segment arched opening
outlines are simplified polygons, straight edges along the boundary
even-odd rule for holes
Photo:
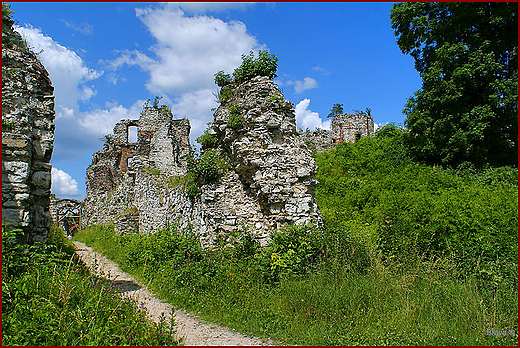
[[[356,133],[355,136],[355,142],[356,142],[361,138],[361,134],[360,133]]]
[[[137,126],[129,126],[128,129],[128,137],[127,142],[132,143],[136,143],[138,140],[138,135],[137,137],[138,130]]]

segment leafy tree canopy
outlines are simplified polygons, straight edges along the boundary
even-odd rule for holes
[[[239,84],[257,76],[265,76],[271,79],[276,78],[277,65],[278,59],[275,55],[271,54],[266,50],[260,50],[256,59],[253,50],[247,55],[242,55],[242,62],[240,66],[234,70],[232,78],[229,74],[225,74],[224,71],[220,71],[215,74],[215,83],[221,88],[233,83]]]
[[[343,113],[343,104],[334,104],[332,108],[330,113],[329,113],[327,117],[330,118]]]
[[[406,124],[410,131],[411,146],[418,159],[433,163],[456,165],[468,161],[478,166],[488,163],[495,165],[517,164],[518,60],[518,8],[516,3],[400,3],[393,6],[390,17],[398,44],[403,53],[411,55],[415,60],[415,66],[422,79],[422,88],[411,97],[405,107]]]

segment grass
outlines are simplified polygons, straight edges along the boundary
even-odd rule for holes
[[[51,243],[44,245],[26,245],[13,243],[20,231],[12,231],[2,230],[2,345],[71,345],[178,345],[174,337],[175,332],[170,324],[164,320],[157,324],[148,320],[142,307],[132,299],[119,296],[118,290],[113,283],[90,274],[86,268],[73,254],[74,247],[70,241],[65,238],[61,230],[52,226],[50,236]]]
[[[361,139],[354,144],[340,144],[332,151],[316,155],[318,167],[316,197],[324,222],[324,230],[293,226],[274,234],[270,245],[260,249],[246,232],[233,236],[231,249],[219,244],[212,251],[202,250],[195,232],[181,234],[175,228],[158,231],[154,234],[116,236],[112,227],[92,226],[79,233],[76,237],[120,264],[122,268],[150,286],[160,297],[178,307],[199,313],[203,318],[243,332],[293,345],[518,345],[518,170],[510,167],[475,169],[466,165],[456,169],[430,166],[414,162],[403,145],[399,130],[391,128],[387,135]]]
[[[203,252],[192,258],[178,258],[179,254],[198,253],[188,247],[179,253],[179,235],[160,232],[161,237],[145,236],[119,237],[113,240],[111,228],[91,227],[77,236],[81,239],[88,234],[93,246],[123,264],[123,268],[144,281],[163,299],[175,305],[199,313],[205,319],[228,326],[242,332],[270,338],[291,345],[517,345],[517,290],[504,284],[491,290],[482,286],[478,280],[471,277],[461,278],[453,275],[454,264],[447,260],[434,262],[419,261],[415,266],[407,265],[376,263],[363,271],[349,270],[341,264],[321,263],[315,272],[299,275],[282,275],[280,280],[274,282],[266,281],[265,274],[271,270],[256,259],[262,252],[256,252],[252,258],[240,258],[229,251]],[[161,255],[152,252],[140,262],[129,263],[128,256],[148,249],[130,250],[131,246],[157,244],[157,238],[163,241]],[[498,336],[486,335],[487,330],[515,330],[515,335]],[[172,254],[172,259],[161,259],[162,254]],[[101,235],[109,238],[101,244]],[[153,264],[152,259],[161,260]]]

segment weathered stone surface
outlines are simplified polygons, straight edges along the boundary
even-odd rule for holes
[[[262,77],[257,77],[237,87],[232,98],[217,109],[208,133],[215,135],[217,142],[215,149],[227,159],[229,170],[215,182],[203,185],[200,189],[202,194],[194,198],[188,197],[181,187],[170,187],[171,179],[183,177],[187,172],[187,159],[191,149],[189,142],[189,124],[187,120],[174,120],[168,108],[145,108],[139,120],[125,120],[118,123],[114,129],[114,137],[105,143],[103,150],[93,155],[92,165],[87,170],[87,194],[85,203],[83,224],[114,222],[118,233],[149,233],[168,225],[177,225],[183,230],[190,230],[198,234],[204,247],[212,247],[218,238],[227,238],[230,232],[249,229],[263,245],[269,240],[271,232],[287,224],[322,223],[314,195],[316,166],[310,152],[297,132],[293,105],[287,101],[272,80]],[[228,126],[231,105],[237,107],[243,119],[242,126],[233,128]],[[127,130],[129,126],[138,126],[138,142],[134,144],[128,143]],[[130,217],[124,211],[134,211]]]
[[[46,240],[50,223],[49,202],[51,179],[51,167],[49,163],[53,151],[54,133],[54,105],[53,88],[47,72],[34,53],[26,47],[20,35],[12,30],[13,20],[3,15],[2,20],[2,184],[2,223],[9,228],[22,228],[29,241]]]
[[[374,124],[373,119],[371,116],[364,113],[350,113],[348,114],[338,114],[333,117],[331,123],[331,130],[317,129],[313,131],[307,130],[301,134],[308,146],[308,147],[319,152],[329,150],[341,142],[353,142],[362,137],[374,135]]]

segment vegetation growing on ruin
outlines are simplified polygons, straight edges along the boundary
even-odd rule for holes
[[[199,136],[196,140],[202,147],[202,149],[213,148],[217,143],[217,138],[215,134],[209,134],[209,129],[206,129],[203,135]]]
[[[148,321],[145,314],[134,301],[119,296],[114,284],[90,274],[82,263],[74,256],[74,246],[56,226],[50,229],[50,242],[46,244],[34,245],[15,243],[22,231],[2,229],[2,346],[19,345],[83,346],[98,345],[176,345],[173,328],[165,322],[158,324]]]
[[[229,119],[226,125],[235,130],[242,129],[244,120],[239,107],[235,105],[231,105],[228,110],[229,110]]]
[[[255,58],[254,52],[250,51],[249,55],[243,54],[242,57],[242,62],[240,66],[234,70],[232,76],[222,71],[217,72],[215,75],[215,82],[219,87],[223,88],[232,84],[237,85],[258,76],[265,76],[271,79],[276,77],[278,59],[275,55],[271,54],[266,50],[260,50]]]
[[[92,227],[80,234],[80,238],[120,263],[124,268],[147,282],[164,299],[180,307],[199,312],[202,317],[244,332],[275,339],[287,344],[332,345],[516,345],[518,308],[517,265],[518,190],[516,168],[503,167],[478,170],[468,164],[452,169],[415,163],[404,142],[405,133],[397,126],[389,125],[380,129],[375,137],[363,138],[356,143],[343,143],[332,151],[316,155],[318,168],[316,197],[324,220],[324,230],[292,226],[275,234],[269,247],[260,248],[252,237],[250,228],[220,241],[214,250],[202,250],[194,231],[181,234],[174,227],[151,235],[116,236],[112,229]],[[502,336],[487,335],[487,330],[512,330],[515,334]]]

